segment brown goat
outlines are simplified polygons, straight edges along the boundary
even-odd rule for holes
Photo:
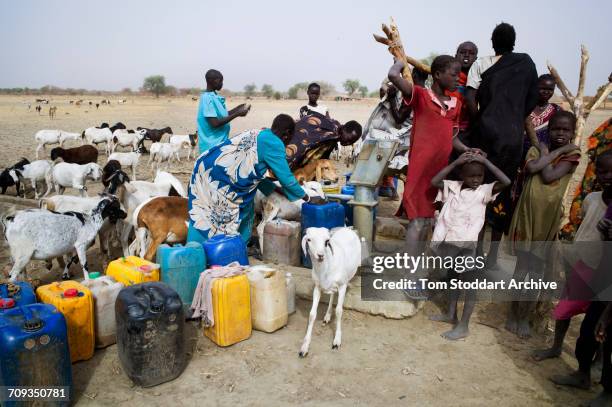
[[[327,181],[338,182],[338,176],[334,165],[330,160],[324,159],[319,159],[317,160],[312,160],[307,164],[301,168],[295,169],[294,174],[295,178],[301,183],[308,181],[316,180],[318,182]]]
[[[144,255],[145,260],[154,261],[158,246],[164,242],[173,243],[185,243],[187,237],[188,211],[188,199],[180,197],[171,197],[157,197],[152,199],[142,206],[139,211],[135,211],[136,236],[137,244],[140,249],[140,258],[147,249]],[[152,242],[148,248],[146,248],[147,237],[147,230]]]
[[[51,151],[51,160],[55,161],[58,158],[62,158],[64,162],[68,163],[83,164],[92,163],[96,163],[98,158],[98,152],[97,148],[91,145],[85,145],[66,149],[59,147],[53,148]]]

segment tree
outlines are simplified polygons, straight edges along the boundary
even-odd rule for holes
[[[254,83],[252,83],[244,86],[244,92],[245,96],[250,97],[251,97],[255,94],[257,87]]]
[[[358,90],[362,97],[366,97],[368,93],[368,89],[367,86],[363,85],[364,86],[360,86]]]
[[[160,94],[166,93],[165,77],[161,75],[153,75],[155,76],[150,76],[144,79],[144,82],[142,87],[144,91],[150,92],[154,94],[158,98]]]
[[[262,94],[267,98],[271,98],[274,94],[274,89],[272,85],[268,84],[263,84],[261,90]]]
[[[280,100],[281,98],[281,93],[277,91],[275,91],[273,96],[275,100]]]
[[[326,81],[320,80],[322,81],[316,81],[320,86],[321,96],[325,96],[330,94],[335,93],[336,90],[334,85]]]
[[[289,99],[297,99],[299,91],[302,90],[306,91],[308,84],[307,82],[299,82],[290,87],[288,91],[288,95]]]
[[[344,81],[342,85],[349,96],[353,95],[359,88],[360,84],[359,80],[355,79],[348,79]]]

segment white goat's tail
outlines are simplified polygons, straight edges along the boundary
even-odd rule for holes
[[[6,231],[8,224],[14,219],[16,212],[17,214],[17,209],[15,205],[13,205],[9,207],[7,211],[0,216],[0,222],[2,226],[3,233],[5,236],[5,241],[6,239]]]
[[[168,182],[176,191],[182,198],[187,198],[187,194],[184,187],[180,181],[173,175],[168,172],[157,169],[155,178],[153,183],[160,184],[158,183]]]

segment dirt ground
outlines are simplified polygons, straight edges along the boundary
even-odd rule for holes
[[[503,306],[496,304],[480,304],[474,317],[470,335],[466,340],[450,342],[440,337],[447,325],[428,321],[426,315],[436,312],[435,305],[428,303],[418,316],[405,320],[391,320],[345,310],[343,320],[343,343],[340,350],[332,350],[333,327],[321,325],[321,308],[308,357],[300,360],[297,355],[305,331],[310,302],[298,301],[297,313],[290,317],[288,326],[272,334],[253,332],[251,339],[227,348],[220,348],[203,336],[200,328],[194,323],[188,323],[190,360],[186,370],[177,380],[149,389],[135,388],[120,367],[116,346],[97,351],[93,359],[73,365],[77,405],[207,405],[325,405],[455,405],[459,406],[578,405],[596,394],[598,387],[590,392],[557,388],[547,379],[551,374],[567,372],[577,366],[572,354],[573,341],[568,340],[565,353],[560,359],[538,363],[532,362],[529,353],[548,339],[540,336],[524,342],[503,330]],[[139,126],[159,128],[171,125],[176,135],[194,131],[197,103],[189,98],[158,99],[128,97],[128,104],[118,105],[113,98],[111,106],[101,106],[99,110],[86,105],[87,101],[99,102],[102,97],[86,99],[81,108],[69,105],[67,96],[52,98],[51,105],[58,106],[56,119],[50,121],[45,104],[41,116],[27,105],[35,98],[0,96],[0,167],[12,164],[23,156],[33,161],[35,148],[34,135],[37,130],[55,128],[76,132],[100,123],[121,121],[131,128]],[[268,126],[277,113],[296,114],[304,101],[278,101],[254,100],[250,115],[232,122],[232,133],[249,128]],[[325,101],[334,117],[342,121],[356,119],[363,124],[377,101],[367,100],[356,102]],[[56,268],[50,273],[42,271],[39,261],[28,269],[31,275],[49,281],[60,276]],[[611,113],[600,110],[592,115],[587,125],[588,134]],[[11,262],[5,242],[0,242],[0,270],[6,269]],[[399,202],[382,201],[379,211],[380,216],[391,216]],[[183,183],[191,169],[192,160],[174,167]],[[97,247],[88,252],[93,271],[102,267]],[[154,172],[142,162],[137,173],[138,179],[150,180]],[[229,98],[227,107],[232,107],[244,100]],[[91,184],[90,194],[101,190],[100,186]],[[10,205],[0,203],[0,211],[7,211]],[[100,154],[99,164],[104,164],[107,156]]]

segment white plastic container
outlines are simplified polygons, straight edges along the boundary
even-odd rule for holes
[[[252,271],[248,274],[250,286],[252,328],[264,332],[273,332],[285,326],[288,322],[287,301],[287,289],[285,277],[280,271],[267,266],[253,266],[258,271]]]
[[[296,310],[295,306],[296,292],[296,285],[291,273],[287,272],[285,276],[286,277],[287,297],[287,311],[289,315],[294,313]]]
[[[116,343],[115,301],[119,292],[125,286],[118,282],[107,276],[97,277],[98,273],[90,273],[90,279],[82,282],[84,286],[88,287],[91,292],[94,299],[94,313],[96,346],[98,348],[102,348]]]

